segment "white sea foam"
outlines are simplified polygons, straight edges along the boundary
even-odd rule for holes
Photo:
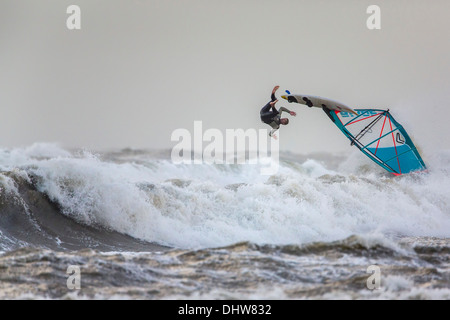
[[[276,244],[299,244],[315,241],[331,241],[345,238],[354,234],[365,236],[397,234],[412,236],[427,236],[450,237],[450,212],[449,173],[440,167],[440,163],[448,163],[449,154],[434,157],[428,173],[397,177],[391,177],[379,171],[376,165],[367,163],[352,156],[334,171],[321,162],[312,159],[294,164],[281,161],[278,175],[269,177],[260,175],[260,168],[256,165],[174,165],[168,160],[154,159],[149,155],[144,154],[123,162],[105,161],[100,157],[87,152],[74,155],[54,145],[39,144],[25,149],[0,150],[0,164],[3,170],[18,170],[23,174],[37,177],[37,189],[46,194],[63,208],[63,213],[83,223],[101,226],[145,240],[182,248],[221,246],[241,241]]]

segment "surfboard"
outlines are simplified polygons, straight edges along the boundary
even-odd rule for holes
[[[352,113],[356,115],[356,112],[351,108],[344,104],[340,102],[320,97],[316,96],[297,94],[288,94],[280,96],[286,100],[290,103],[297,103],[307,105],[308,107],[327,108],[331,110],[343,111]]]
[[[312,107],[321,108],[328,116],[331,120],[351,142],[351,146],[356,146],[360,151],[377,164],[389,172],[395,175],[401,175],[416,171],[422,171],[426,170],[426,166],[411,138],[401,124],[395,120],[389,110],[375,109],[353,109],[342,103],[332,100],[320,97],[300,94],[292,94],[286,90],[286,95],[281,96],[290,103],[297,103]]]

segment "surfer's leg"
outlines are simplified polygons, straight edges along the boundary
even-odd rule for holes
[[[275,97],[275,95],[276,92],[279,88],[279,86],[275,86],[272,91],[271,98],[272,103],[274,101],[278,99]]]
[[[266,113],[269,112],[270,112],[270,110],[272,106],[271,107],[270,102],[268,102],[261,110],[260,112],[261,116]]]
[[[277,113],[272,112],[274,111],[269,111],[260,114],[261,118],[261,119],[264,123],[269,124],[275,120],[273,120],[277,115]]]

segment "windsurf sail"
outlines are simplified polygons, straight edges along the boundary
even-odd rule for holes
[[[376,163],[394,175],[399,175],[417,171],[425,170],[426,166],[413,142],[401,124],[396,121],[388,110],[372,109],[354,109],[356,114],[344,111],[336,110],[332,110],[324,107],[323,109],[333,122],[344,134],[351,141],[351,145],[358,147],[363,153]]]
[[[399,175],[417,171],[425,170],[426,166],[414,144],[404,128],[394,119],[389,110],[373,109],[353,109],[339,102],[324,98],[308,95],[292,94],[286,90],[287,95],[281,97],[291,103],[297,103],[306,105],[312,107],[322,108],[333,122],[344,134],[351,141],[351,145],[357,147],[369,158],[392,174]]]

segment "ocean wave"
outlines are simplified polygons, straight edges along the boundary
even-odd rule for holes
[[[332,242],[319,242],[300,245],[263,245],[247,242],[238,243],[224,247],[197,249],[172,249],[156,252],[111,252],[105,253],[90,249],[62,252],[37,248],[23,248],[5,253],[0,255],[1,280],[0,285],[0,299],[216,299],[413,299],[448,299],[450,292],[448,288],[448,255],[439,255],[434,252],[449,249],[448,241],[430,238],[403,238],[400,250],[381,238],[368,239],[359,235]],[[81,277],[81,289],[76,291],[66,288],[67,268],[74,265],[80,267]],[[368,267],[379,266],[380,286],[374,290],[368,289],[367,282],[371,274]],[[432,252],[415,251],[416,245],[423,246],[425,242]]]
[[[448,173],[432,162],[430,172],[397,177],[387,175],[375,166],[368,166],[364,159],[357,165],[353,154],[346,158],[323,155],[319,159],[312,156],[297,156],[290,154],[282,158],[278,174],[270,176],[261,176],[259,165],[176,165],[160,152],[127,150],[120,152],[98,154],[86,151],[68,151],[53,145],[39,144],[24,149],[0,150],[0,180],[2,213],[0,219],[0,235],[3,247],[11,247],[12,243],[23,241],[39,246],[59,245],[64,242],[67,247],[108,245],[106,232],[127,236],[140,241],[178,248],[196,248],[224,246],[244,241],[260,244],[302,244],[314,242],[330,242],[356,235],[369,238],[380,234],[388,238],[393,235],[450,237],[450,196],[448,192]],[[88,240],[81,243],[67,238],[68,230],[81,230]],[[448,161],[447,155],[443,155],[435,161]],[[24,235],[30,230],[33,234],[31,240]],[[75,233],[72,238],[80,239],[79,234]],[[118,245],[118,241],[113,241],[111,247]]]

